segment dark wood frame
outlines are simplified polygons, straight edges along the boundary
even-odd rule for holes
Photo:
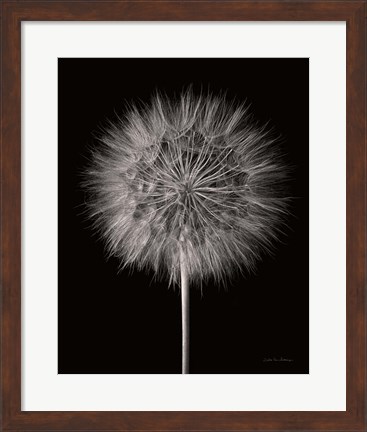
[[[366,4],[365,0],[317,1],[185,1],[56,1],[2,0],[2,26],[1,91],[2,95],[1,130],[2,166],[1,173],[2,195],[1,221],[2,309],[2,350],[1,357],[2,431],[17,431],[85,430],[92,431],[153,430],[240,431],[260,430],[267,431],[366,431],[366,316],[365,307],[366,255],[366,83]],[[21,412],[21,72],[21,21],[27,20],[127,21],[131,20],[206,21],[346,21],[347,25],[347,395],[347,410],[343,412],[53,412]]]

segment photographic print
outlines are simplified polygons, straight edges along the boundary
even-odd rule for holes
[[[308,313],[308,59],[268,58],[115,58],[85,59],[59,58],[58,63],[59,102],[58,191],[59,208],[58,331],[58,373],[136,374],[157,373],[229,374],[308,373]]]

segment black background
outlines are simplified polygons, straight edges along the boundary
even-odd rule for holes
[[[282,145],[294,169],[291,190],[293,199],[287,235],[277,246],[275,257],[266,257],[258,266],[256,274],[235,279],[226,289],[209,284],[203,287],[203,297],[197,288],[191,287],[191,355],[190,373],[308,373],[308,59],[59,59],[59,204],[58,373],[181,373],[181,314],[179,289],[167,289],[167,283],[151,281],[153,275],[127,271],[117,275],[118,263],[113,259],[106,261],[103,245],[92,233],[83,215],[84,193],[80,186],[80,175],[87,162],[87,147],[94,143],[93,135],[106,120],[115,118],[115,113],[123,114],[126,102],[138,98],[146,102],[155,89],[163,90],[171,96],[192,83],[195,91],[210,89],[214,93],[225,89],[228,96],[247,101],[255,117],[264,123],[269,121],[282,136]]]

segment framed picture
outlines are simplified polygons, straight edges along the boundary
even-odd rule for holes
[[[326,430],[365,431],[365,115],[365,2],[166,2],[3,2],[2,7],[2,265],[2,368],[3,430]]]

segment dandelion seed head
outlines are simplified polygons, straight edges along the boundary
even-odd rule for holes
[[[218,282],[238,269],[253,270],[262,253],[271,251],[287,214],[287,201],[284,194],[287,172],[277,142],[264,127],[260,127],[248,112],[247,106],[229,101],[223,96],[204,95],[196,96],[189,89],[174,100],[156,93],[149,104],[140,107],[133,105],[125,116],[107,127],[92,152],[91,163],[85,174],[84,186],[88,192],[88,215],[105,243],[108,255],[117,257],[123,267],[132,265],[139,269],[149,268],[160,274],[166,274],[171,283],[178,283],[180,276],[180,251],[185,253],[188,277],[192,280],[205,280],[213,276]]]

